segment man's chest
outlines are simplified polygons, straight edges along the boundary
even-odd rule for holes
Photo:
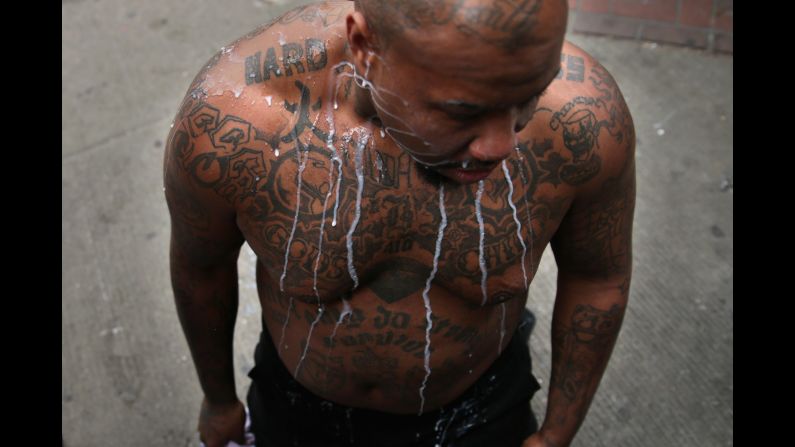
[[[367,287],[388,303],[421,291],[431,282],[473,305],[480,305],[483,301],[498,302],[526,291],[544,248],[559,224],[569,198],[540,193],[534,161],[518,153],[500,165],[483,181],[468,185],[441,182],[406,155],[366,147],[359,153],[329,153],[316,149],[303,152],[296,150],[286,151],[273,161],[268,175],[259,182],[256,193],[239,203],[238,224],[271,279],[287,294],[307,301],[339,299],[357,288]]]

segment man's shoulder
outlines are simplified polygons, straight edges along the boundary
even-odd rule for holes
[[[301,123],[305,116],[304,109],[311,108],[319,93],[325,88],[326,72],[341,50],[339,41],[345,37],[340,27],[351,7],[350,2],[322,2],[299,7],[291,10],[250,32],[228,45],[223,46],[201,69],[189,87],[176,116],[171,137],[182,148],[186,163],[195,163],[198,157],[206,165],[212,160],[217,163],[231,162],[233,157],[251,157],[255,152],[258,158],[278,157],[280,141],[288,139],[293,127]]]
[[[557,186],[563,184],[582,190],[598,188],[606,179],[618,175],[633,157],[635,144],[635,137],[633,120],[619,88],[612,76],[596,59],[576,45],[566,42],[562,50],[560,71],[540,100],[530,127],[520,135],[520,143],[524,140],[538,162],[540,169],[547,169],[543,177]]]
[[[580,104],[596,104],[608,107],[626,107],[623,95],[615,80],[608,70],[595,58],[584,50],[570,42],[566,41],[561,51],[560,70],[540,102],[539,107],[558,109],[572,102]]]

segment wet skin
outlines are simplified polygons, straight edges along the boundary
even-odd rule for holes
[[[513,189],[512,196],[500,161],[495,161],[484,181],[481,204],[487,277],[485,306],[481,287],[480,226],[476,213],[477,182],[456,181],[455,173],[423,168],[388,135],[381,136],[381,121],[363,118],[355,109],[356,88],[346,66],[335,74],[339,61],[351,60],[345,46],[345,17],[351,5],[347,2],[296,10],[234,43],[214,57],[194,80],[173,124],[166,156],[166,185],[176,234],[201,255],[246,241],[257,255],[257,283],[264,321],[285,365],[305,387],[324,398],[345,405],[406,414],[417,413],[425,370],[426,309],[421,295],[432,269],[441,218],[438,187],[443,183],[447,225],[443,233],[437,271],[428,294],[432,310],[430,373],[424,393],[426,411],[436,409],[457,397],[485,371],[512,336],[527,298],[527,282],[532,280],[544,248],[554,238],[580,187],[608,190],[625,170],[625,157],[613,155],[630,149],[632,121],[610,75],[582,50],[566,42],[559,71],[537,81],[542,88],[553,79],[531,118],[517,138],[518,148],[504,161]],[[620,211],[631,206],[629,196],[616,193],[610,209],[584,211],[568,224],[574,227],[597,221],[582,238],[561,245],[561,253],[591,250],[596,263],[623,266],[629,249],[622,233],[609,230],[628,225]],[[349,262],[348,233],[352,241],[352,266],[359,283],[355,290]],[[516,206],[523,246],[518,237],[511,202]],[[364,181],[359,207],[357,167]],[[352,312],[342,315],[347,303]]]

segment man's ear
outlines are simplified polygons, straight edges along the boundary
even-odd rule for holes
[[[374,56],[378,51],[378,47],[377,38],[368,25],[362,13],[357,10],[347,15],[346,22],[346,27],[348,43],[354,62],[358,69],[363,70],[373,63]]]

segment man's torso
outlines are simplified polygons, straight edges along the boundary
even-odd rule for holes
[[[541,256],[573,200],[576,187],[588,181],[600,170],[599,141],[610,129],[612,84],[608,75],[581,50],[565,43],[560,74],[540,101],[534,118],[519,136],[519,149],[481,183],[466,185],[445,183],[444,191],[376,126],[353,113],[350,67],[344,64],[345,15],[353,4],[346,2],[299,8],[220,51],[195,80],[175,122],[177,138],[187,134],[208,149],[198,151],[186,146],[179,153],[182,163],[201,184],[216,191],[236,209],[238,226],[258,258],[257,279],[264,321],[286,366],[305,387],[322,397],[346,405],[399,413],[416,413],[421,404],[421,387],[425,410],[435,409],[459,395],[485,371],[512,337]],[[426,381],[426,336],[430,338],[429,374]],[[428,335],[427,305],[430,309],[431,327]]]

